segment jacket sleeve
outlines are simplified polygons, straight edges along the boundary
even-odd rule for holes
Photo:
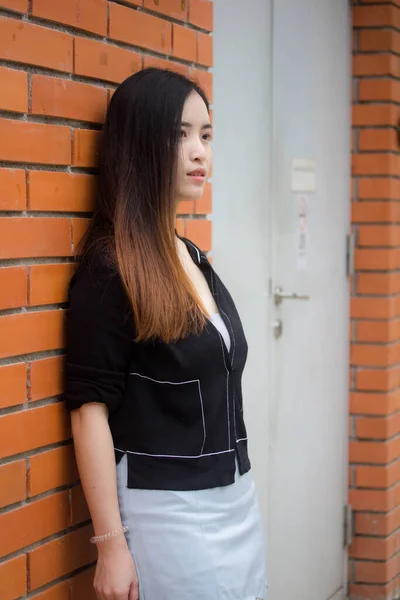
[[[107,404],[110,417],[122,404],[134,337],[132,312],[120,277],[104,265],[88,266],[80,265],[70,284],[69,297],[69,309],[67,317],[67,352],[65,374],[65,383],[66,405],[69,410],[74,410],[89,402],[97,402]]]

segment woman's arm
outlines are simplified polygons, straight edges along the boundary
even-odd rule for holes
[[[132,320],[128,318],[129,305],[120,280],[99,262],[90,269],[81,265],[70,286],[70,299],[67,323],[67,353],[65,371],[66,386],[65,390],[66,404],[71,413],[72,432],[77,463],[83,489],[93,523],[96,536],[114,532],[122,527],[118,499],[114,447],[108,417],[116,414],[125,400],[125,381],[130,362],[134,334]],[[134,563],[124,534],[122,532],[114,537],[97,542],[98,558],[94,581],[94,587],[99,600],[138,600],[138,579]]]
[[[115,531],[122,527],[117,494],[115,459],[112,438],[108,422],[108,410],[105,404],[91,403],[71,412],[72,433],[80,478],[93,523],[96,536]],[[127,544],[125,537],[123,533],[97,544],[98,552],[98,559],[94,581],[94,589],[99,599],[120,600],[138,600],[138,579],[136,569]]]
[[[108,421],[108,410],[105,404],[96,403],[84,404],[80,409],[71,412],[71,420],[76,459],[83,489],[92,519],[96,536],[117,530],[122,527],[117,494],[115,458],[112,439]],[[124,534],[113,539],[118,540],[119,545],[124,544]],[[99,549],[104,546],[108,544],[100,543]]]

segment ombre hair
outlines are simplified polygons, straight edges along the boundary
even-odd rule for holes
[[[202,331],[205,325],[204,308],[190,280],[182,266],[177,252],[175,227],[176,211],[176,178],[182,114],[185,101],[192,92],[197,92],[210,110],[205,93],[196,83],[175,72],[150,67],[128,77],[117,89],[112,97],[107,114],[100,149],[97,203],[93,218],[79,250],[83,261],[94,252],[99,252],[118,271],[131,304],[137,341],[160,338],[168,343]]]

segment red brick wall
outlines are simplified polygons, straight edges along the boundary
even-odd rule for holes
[[[0,600],[13,600],[22,596],[39,600],[90,600],[93,596],[91,585],[96,550],[88,541],[91,531],[88,512],[79,482],[71,444],[69,420],[61,399],[66,289],[73,270],[72,257],[93,209],[93,186],[96,162],[96,147],[109,98],[118,83],[141,66],[166,65],[198,79],[212,99],[212,77],[208,70],[212,63],[212,2],[206,0],[81,0],[0,0],[0,441]],[[181,203],[178,229],[207,250],[211,247],[211,223],[205,216],[211,212],[211,186],[201,201]]]
[[[400,157],[397,131],[400,115],[400,2],[364,1],[354,2],[354,51],[353,174],[353,220],[356,237],[355,276],[352,283],[351,336],[351,382],[350,501],[355,512],[354,540],[350,550],[350,591],[352,599],[394,599],[400,597],[400,435],[400,221]]]

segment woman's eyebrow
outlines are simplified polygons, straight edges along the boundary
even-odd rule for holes
[[[189,128],[193,127],[192,126],[192,124],[188,122],[181,122],[181,126]],[[209,123],[202,125],[201,129],[212,129],[212,125]]]

